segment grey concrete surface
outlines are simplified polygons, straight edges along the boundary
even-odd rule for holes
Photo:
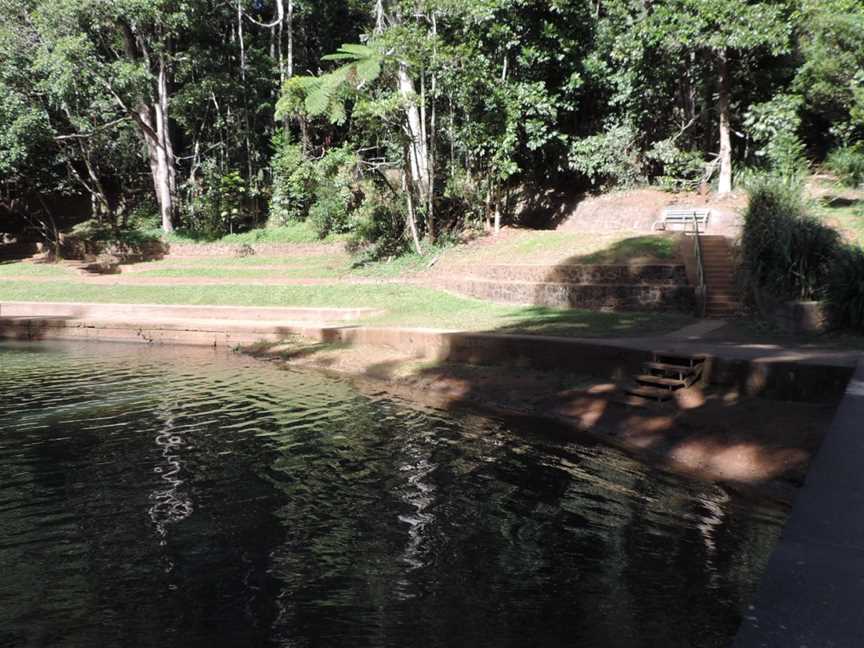
[[[773,553],[754,603],[746,613],[733,648],[858,648],[864,645],[864,361],[860,361],[831,427],[810,469],[806,482],[796,500],[779,544]]]

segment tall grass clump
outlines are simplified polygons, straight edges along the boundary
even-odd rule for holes
[[[751,182],[749,205],[744,217],[742,240],[742,275],[748,298],[764,311],[769,302],[818,299],[829,281],[832,263],[841,247],[840,237],[836,231],[824,225],[809,214],[804,197],[802,184],[773,176],[766,176]]]
[[[857,247],[846,246],[838,256],[833,266],[830,279],[826,293],[826,297],[831,309],[833,324],[838,327],[864,332],[864,250]]]
[[[839,178],[844,185],[855,188],[864,185],[864,143],[859,142],[855,145],[842,147],[831,152],[825,162],[825,167]]]

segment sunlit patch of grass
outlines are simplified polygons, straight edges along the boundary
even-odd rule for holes
[[[581,256],[573,262],[599,264],[618,264],[625,263],[635,260],[648,260],[669,261],[677,258],[678,238],[670,235],[645,235],[620,240],[613,243],[605,249]]]
[[[70,277],[74,275],[72,270],[60,264],[46,263],[35,263],[27,261],[17,261],[0,263],[0,276],[41,277]]]
[[[668,261],[677,259],[679,235],[663,233],[633,237],[631,232],[609,232],[605,233],[560,231],[517,231],[508,233],[497,240],[491,237],[447,252],[444,257],[450,265],[517,264],[555,265],[565,263],[627,263],[637,259],[643,261]]]
[[[816,215],[831,224],[835,225],[849,242],[864,248],[864,192],[851,192],[847,190],[845,194],[860,194],[860,197],[847,197],[827,196],[820,201],[816,210]]]

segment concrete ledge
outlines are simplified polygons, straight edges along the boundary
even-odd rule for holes
[[[710,383],[746,395],[807,402],[837,402],[854,370],[858,354],[810,351],[795,353],[782,348],[758,349],[744,345],[724,346],[694,343],[676,343],[664,338],[588,339],[501,334],[490,332],[464,332],[315,323],[299,320],[181,317],[134,316],[136,311],[113,310],[109,317],[75,317],[76,308],[89,305],[71,304],[65,315],[34,317],[0,317],[0,338],[33,340],[48,339],[104,339],[156,343],[169,343],[232,346],[262,341],[275,341],[295,334],[317,342],[390,347],[405,355],[441,362],[568,372],[590,375],[603,380],[628,380],[655,351],[670,355],[704,355],[710,360],[706,375]],[[209,306],[197,312],[207,314]]]
[[[848,387],[831,428],[811,465],[806,482],[796,500],[779,545],[772,555],[754,605],[746,614],[734,644],[735,648],[856,647],[864,644],[864,617],[861,613],[861,602],[864,597],[864,518],[861,514],[864,496],[864,367],[861,361]]]
[[[69,318],[94,320],[115,318],[140,319],[145,322],[168,318],[261,321],[277,321],[348,322],[370,317],[383,313],[380,309],[362,308],[259,307],[137,304],[87,303],[42,302],[2,302],[0,306],[0,318]]]

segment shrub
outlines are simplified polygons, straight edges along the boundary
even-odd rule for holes
[[[307,217],[310,206],[314,199],[318,178],[314,163],[305,157],[301,147],[280,136],[273,141],[276,149],[271,165],[273,178],[273,184],[269,215],[268,225],[278,227],[294,221],[302,221]]]
[[[661,169],[657,176],[657,183],[664,189],[674,191],[691,190],[696,188],[705,173],[705,165],[702,154],[698,152],[679,149],[672,138],[656,142],[646,154],[647,159],[654,161]]]
[[[836,149],[829,154],[825,162],[826,168],[837,176],[843,184],[852,187],[857,187],[864,184],[864,144],[859,142],[855,145]]]
[[[642,157],[636,139],[636,129],[627,124],[615,124],[602,133],[576,140],[571,145],[569,156],[570,167],[586,176],[594,185],[605,188],[616,187],[632,187],[645,181]]]
[[[843,328],[849,328],[864,332],[864,252],[860,248],[846,247],[838,256],[833,265],[826,293],[827,300],[830,305],[834,325]]]
[[[750,201],[745,215],[742,236],[742,273],[748,296],[760,305],[765,294],[779,301],[815,299],[828,283],[831,263],[840,248],[840,238],[837,233],[808,214],[801,185],[782,181],[775,176],[767,176],[754,182],[750,190]]]
[[[406,224],[406,217],[400,204],[388,198],[373,188],[369,188],[365,193],[364,201],[351,217],[351,237],[348,243],[348,248],[352,253],[360,256],[365,260],[377,260],[387,257],[400,255],[407,249]]]

